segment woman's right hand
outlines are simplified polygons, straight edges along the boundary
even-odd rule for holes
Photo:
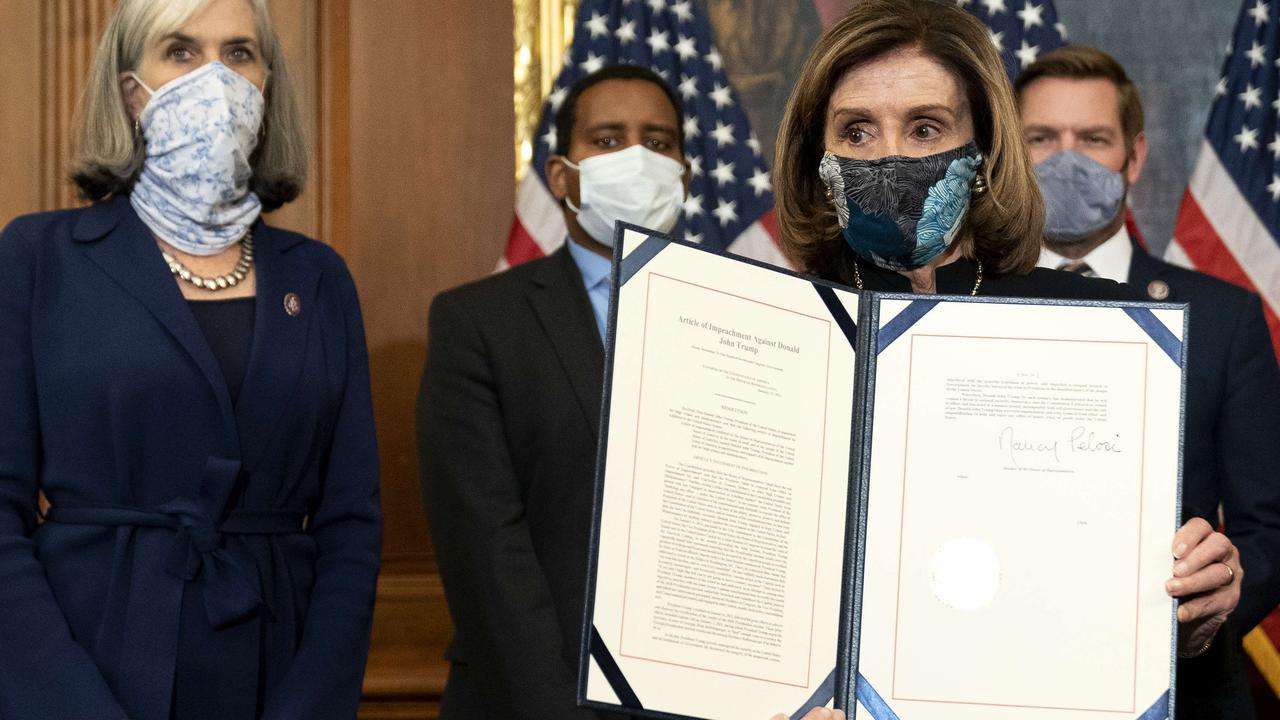
[[[843,711],[819,707],[821,708],[814,708],[805,715],[801,720],[845,720],[846,716]],[[772,717],[771,720],[788,720],[788,715],[780,713]]]

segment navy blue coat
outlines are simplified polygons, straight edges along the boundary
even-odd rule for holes
[[[240,718],[354,718],[367,654],[381,537],[377,463],[365,343],[355,289],[343,262],[329,247],[260,223],[254,227],[257,286],[255,336],[239,403],[233,407],[221,370],[149,232],[124,198],[86,208],[19,217],[0,234],[0,718],[48,718],[162,720],[169,718],[178,653],[203,653],[238,678],[232,693],[247,695]],[[179,649],[184,592],[189,605],[206,611],[212,643]],[[37,523],[37,495],[41,490],[53,506],[45,523]],[[286,313],[283,297],[296,293],[301,312]]]
[[[1239,605],[1208,651],[1201,657],[1179,660],[1177,709],[1179,718],[1250,719],[1254,716],[1236,634],[1249,631],[1280,602],[1280,375],[1258,296],[1226,282],[1160,261],[1135,245],[1127,279],[1134,289],[1155,300],[1189,303],[1189,334],[1183,470],[1183,520],[1199,515],[1215,525],[1221,503],[1226,534],[1237,547],[1244,572]]]

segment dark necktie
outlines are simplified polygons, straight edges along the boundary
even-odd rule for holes
[[[1081,260],[1073,261],[1068,260],[1062,262],[1057,269],[1078,274],[1087,277],[1097,277],[1096,273],[1088,264]]]

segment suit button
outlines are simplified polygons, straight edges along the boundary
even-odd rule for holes
[[[301,304],[299,296],[295,293],[290,292],[285,295],[283,301],[284,311],[291,317],[295,317],[299,315],[301,311]]]
[[[1170,293],[1170,288],[1164,281],[1158,280],[1152,280],[1147,287],[1147,294],[1153,300],[1158,301],[1162,301],[1168,298]]]

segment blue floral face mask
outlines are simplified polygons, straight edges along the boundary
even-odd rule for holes
[[[252,82],[216,60],[152,91],[135,75],[134,79],[152,94],[139,119],[147,147],[142,170],[130,196],[131,203],[144,223],[165,243],[194,255],[213,255],[241,240],[262,211],[259,198],[248,189],[252,171],[249,160],[255,148],[265,109],[264,95]]]
[[[924,266],[944,252],[956,236],[969,207],[972,184],[983,159],[976,145],[971,142],[958,148],[939,154],[917,158],[893,156],[875,160],[859,160],[825,153],[819,165],[819,174],[835,207],[844,238],[857,255],[889,270],[911,269]]]

